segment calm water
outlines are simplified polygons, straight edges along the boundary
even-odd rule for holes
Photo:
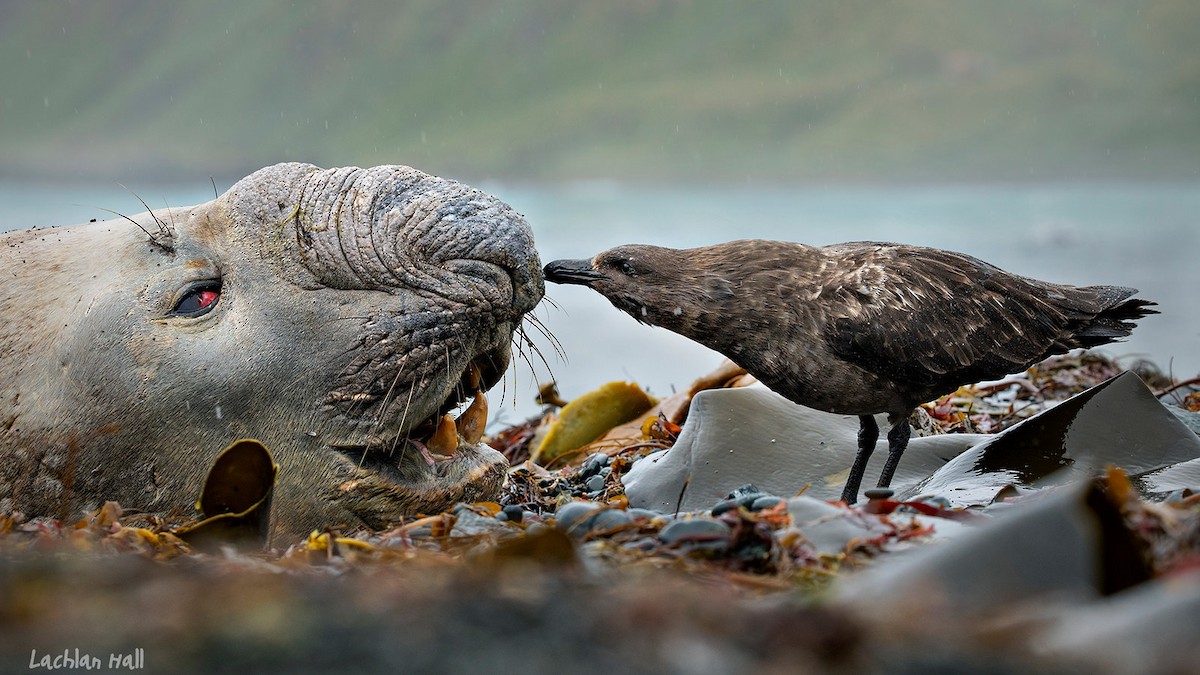
[[[635,242],[687,247],[740,238],[773,238],[821,244],[852,240],[887,240],[942,247],[972,254],[1013,272],[1057,282],[1125,285],[1140,288],[1141,296],[1159,301],[1163,314],[1145,319],[1130,341],[1106,349],[1117,357],[1145,357],[1183,377],[1200,373],[1200,327],[1195,298],[1200,281],[1200,185],[1090,185],[1041,187],[811,188],[787,189],[707,188],[635,188],[597,183],[555,187],[483,185],[526,215],[534,229],[542,259],[587,257],[614,245]],[[543,303],[536,313],[562,343],[567,355],[560,359],[546,340],[536,340],[568,399],[613,379],[634,379],[659,396],[684,386],[717,363],[721,357],[667,331],[640,325],[585,288],[550,285],[547,292],[558,308]],[[36,225],[58,225],[110,217],[101,207],[129,213],[145,210],[130,194],[117,186],[0,184],[0,231]],[[535,358],[533,369],[520,362],[507,379],[504,406],[492,406],[506,423],[534,413],[535,380],[549,380],[546,367]],[[133,186],[153,208],[197,203],[212,198],[212,186],[138,186]]]

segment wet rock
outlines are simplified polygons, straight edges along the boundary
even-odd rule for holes
[[[611,458],[602,453],[594,453],[585,460],[580,466],[578,472],[579,478],[585,480],[595,476],[605,467],[611,462]]]
[[[509,505],[504,507],[497,517],[501,514],[505,515],[507,520],[516,523],[521,523],[524,517],[524,511],[522,507],[518,505]]]
[[[737,501],[742,501],[749,497],[756,497],[765,494],[752,483],[748,483],[731,491],[725,498]]]
[[[740,505],[737,500],[731,499],[726,499],[719,502],[711,509],[710,514],[715,517],[732,510],[736,510]]]
[[[1168,405],[1167,408],[1173,414],[1190,430],[1195,434],[1200,435],[1200,412],[1192,412],[1173,405]]]
[[[1135,484],[1149,492],[1164,493],[1187,487],[1200,488],[1200,467],[1188,463],[1200,457],[1200,440],[1133,375],[1127,372],[1024,421],[995,436],[950,434],[912,439],[891,487],[900,502],[922,494],[943,495],[955,506],[987,505],[1025,488],[1060,484],[1101,471],[1108,465],[1120,466],[1134,475]],[[806,496],[836,500],[855,453],[858,422],[855,417],[831,415],[798,406],[761,387],[701,392],[696,396],[688,421],[673,449],[638,460],[623,479],[630,506],[670,511],[694,511],[722,501],[729,488],[750,482],[767,492],[790,494],[810,483]],[[887,456],[881,441],[866,473],[872,474],[875,460]],[[735,506],[721,503],[713,512],[718,515]]]
[[[886,534],[890,529],[876,517],[862,518],[853,511],[807,496],[789,498],[787,509],[795,527],[802,533],[816,552],[824,554],[835,554],[843,551],[850,542]]]
[[[452,511],[456,517],[455,522],[451,531],[451,536],[474,536],[505,529],[504,523],[489,515],[481,515],[464,504],[458,504]]]
[[[560,506],[555,514],[555,523],[558,528],[570,534],[582,536],[587,532],[590,526],[590,521],[603,507],[599,504],[588,501],[572,501]]]
[[[687,421],[673,448],[641,458],[623,478],[630,505],[669,512],[708,509],[736,487],[751,483],[765,493],[790,495],[809,485],[805,495],[826,499],[838,498],[857,449],[858,417],[835,415],[800,406],[760,386],[703,391],[694,397]],[[984,435],[947,434],[912,439],[893,481],[895,489],[916,484],[963,450],[988,438]],[[868,466],[866,475],[878,475],[886,458],[886,440],[881,440]],[[880,417],[881,428],[887,428],[884,416]]]
[[[721,521],[699,518],[693,518],[685,520],[676,520],[662,529],[659,534],[659,539],[668,546],[676,546],[689,550],[721,551],[728,548],[732,534],[731,528]]]
[[[954,506],[986,505],[996,500],[997,496],[1013,487],[1058,485],[1096,475],[1112,464],[1133,474],[1154,471],[1200,458],[1200,439],[1172,414],[1132,372],[1126,372],[1071,398],[992,437],[952,459],[926,479],[913,486],[897,490],[900,500],[916,494],[935,494],[948,498]],[[1171,484],[1164,479],[1158,490],[1165,491],[1181,486],[1182,476],[1177,476]]]
[[[646,509],[636,508],[630,508],[625,511],[629,516],[636,520],[644,520],[648,521],[663,517],[663,515],[658,512]]]
[[[924,547],[844,581],[837,589],[840,600],[867,612],[897,612],[920,605],[928,612],[946,611],[965,616],[986,613],[997,605],[1051,594],[1088,598],[1111,594],[1145,581],[1150,575],[1137,544],[1121,520],[1120,512],[1093,481],[1084,481],[1023,500],[1027,502],[990,521],[969,528],[960,536],[938,546]]]
[[[594,475],[587,479],[585,485],[587,490],[591,492],[601,492],[605,486],[605,480],[604,476]]]
[[[772,495],[763,495],[756,498],[749,507],[751,511],[758,511],[774,507],[783,501],[782,498]]]
[[[1200,459],[1195,459],[1142,473],[1131,478],[1133,482],[1143,494],[1165,496],[1186,491],[1200,492]]]
[[[1056,619],[1031,638],[1037,652],[1091,665],[1098,672],[1180,673],[1193,671],[1200,660],[1200,623],[1195,618],[1200,615],[1200,571],[1194,570],[1168,579],[1160,579],[1095,602],[1062,609]]]
[[[633,541],[623,544],[621,548],[628,551],[637,551],[646,553],[655,551],[660,547],[660,543],[656,538],[648,537],[643,537]]]
[[[589,520],[588,525],[591,532],[601,533],[611,531],[617,529],[634,522],[633,517],[629,515],[624,511],[616,509],[606,509],[597,514]]]

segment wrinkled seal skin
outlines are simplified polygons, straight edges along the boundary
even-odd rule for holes
[[[479,367],[484,389],[496,383],[508,365],[514,328],[544,294],[540,266],[527,223],[510,207],[488,194],[402,166],[326,169],[295,163],[262,168],[210,203],[133,216],[145,231],[122,219],[0,234],[0,510],[19,509],[29,515],[74,516],[109,499],[145,512],[190,514],[213,456],[235,439],[254,436],[268,445],[281,469],[273,498],[272,539],[277,543],[327,524],[381,526],[401,516],[439,511],[458,501],[495,498],[507,466],[502,456],[482,445],[461,444],[453,458],[433,469],[404,438],[410,429],[470,394],[459,386],[470,363]],[[182,316],[172,311],[204,281],[219,282],[219,300],[202,316]]]

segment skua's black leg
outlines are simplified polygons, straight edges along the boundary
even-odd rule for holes
[[[877,487],[884,488],[889,487],[896,469],[909,441],[911,434],[911,428],[908,415],[897,416],[889,414],[889,421],[892,425],[887,436],[888,440],[889,452],[885,465],[881,473]]]
[[[841,499],[848,504],[855,504],[867,463],[873,451],[878,438],[879,431],[877,423],[872,415],[860,415],[860,429],[858,435],[858,448],[855,460],[851,468]]]

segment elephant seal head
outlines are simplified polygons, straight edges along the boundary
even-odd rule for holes
[[[403,166],[325,169],[294,163],[262,168],[210,203],[77,226],[0,234],[0,509],[66,516],[114,498],[125,507],[158,513],[190,512],[213,457],[233,440],[253,436],[268,446],[280,468],[272,505],[272,540],[279,542],[325,524],[381,526],[401,516],[439,511],[458,501],[494,498],[505,475],[504,457],[480,444],[482,392],[496,383],[508,366],[514,331],[545,291],[530,229],[521,216],[491,195]],[[463,416],[471,430],[456,429],[446,416],[474,395],[479,398]]]

